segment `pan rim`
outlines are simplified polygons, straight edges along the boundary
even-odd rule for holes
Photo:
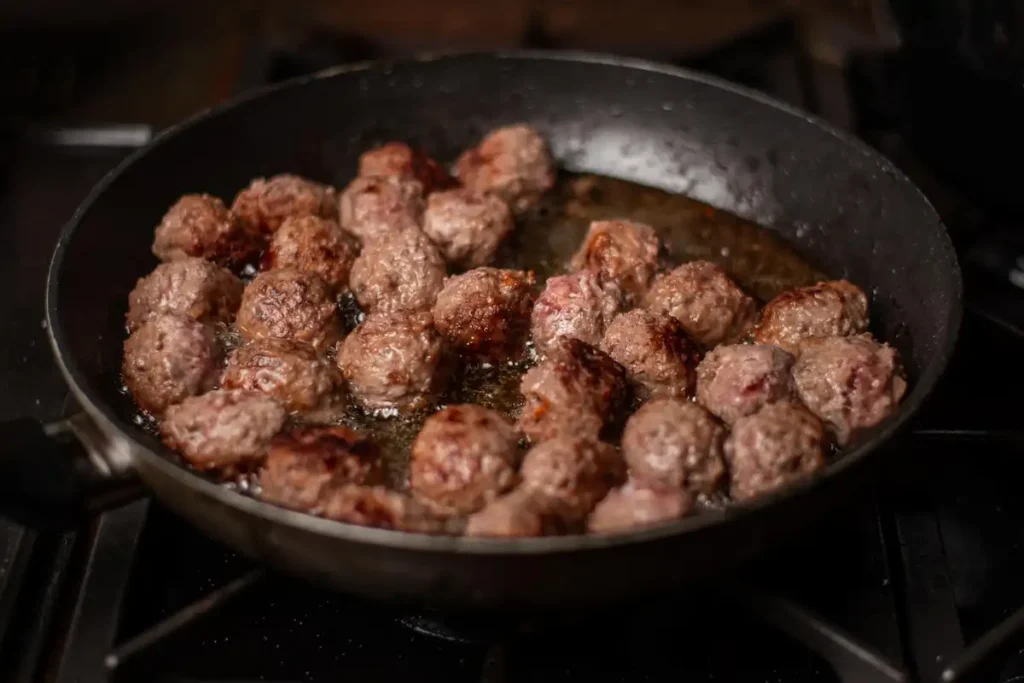
[[[181,485],[260,520],[338,540],[403,550],[480,555],[532,555],[596,551],[660,540],[684,534],[692,534],[743,520],[761,511],[801,497],[827,479],[831,479],[862,463],[909,422],[932,392],[944,372],[955,347],[962,318],[962,279],[957,257],[944,224],[928,198],[891,161],[849,133],[843,132],[817,117],[753,89],[691,69],[640,59],[586,51],[501,50],[497,51],[448,51],[424,53],[406,58],[367,61],[339,66],[258,89],[200,111],[159,133],[150,143],[129,155],[96,184],[60,232],[48,269],[45,307],[48,337],[56,360],[70,390],[85,411],[107,433],[130,442],[132,455]],[[100,397],[70,357],[57,309],[57,292],[66,249],[75,230],[97,199],[127,170],[150,151],[207,119],[273,93],[344,74],[379,69],[385,70],[415,63],[476,58],[592,63],[660,74],[709,85],[802,119],[872,160],[881,170],[910,186],[932,215],[951,278],[952,290],[944,337],[896,415],[866,433],[859,444],[812,477],[750,501],[655,526],[622,533],[520,538],[497,538],[435,535],[382,529],[339,522],[280,507],[223,487],[171,461],[124,428],[115,411]]]

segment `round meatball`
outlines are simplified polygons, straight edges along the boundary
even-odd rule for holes
[[[609,324],[623,306],[622,294],[615,288],[602,288],[594,274],[588,271],[581,271],[572,274],[548,278],[544,289],[538,297],[531,316],[531,335],[537,350],[545,354],[563,338],[574,338],[594,346],[599,345]]]
[[[342,228],[359,239],[364,245],[383,236],[420,226],[424,210],[423,185],[418,181],[409,177],[363,176],[353,180],[340,195],[339,212]]]
[[[333,188],[290,174],[280,174],[267,179],[261,178],[254,179],[249,186],[239,192],[232,205],[232,213],[247,226],[250,232],[267,235],[276,231],[288,218],[312,215],[328,218],[336,218],[336,194]]]
[[[442,347],[441,338],[434,328],[429,313],[392,313],[369,315],[341,344],[337,357],[337,363],[346,380],[350,394],[365,408],[374,411],[391,411],[406,412],[431,405],[443,386]]]
[[[140,326],[124,343],[124,355],[122,369],[122,379],[139,407],[153,415],[160,415],[169,407],[189,397],[206,392],[214,387],[219,377],[222,351],[211,328],[187,315],[166,314],[154,318]]]
[[[126,319],[129,331],[134,331],[142,324],[160,315],[171,313],[187,315],[198,321],[206,323],[231,323],[240,304],[243,288],[242,282],[228,270],[201,258],[187,257],[182,259],[160,264],[146,277],[140,278],[129,296],[129,308]]]
[[[228,211],[221,199],[205,194],[190,194],[182,197],[167,211],[155,231],[152,253],[164,262],[191,257],[203,258],[224,266],[235,268],[256,257],[263,246],[262,238]]]
[[[315,349],[308,344],[287,339],[266,338],[255,340],[239,348],[230,356],[221,381],[223,388],[260,391],[274,397],[289,411],[301,413],[308,419],[331,419],[341,412],[343,405],[339,392],[342,382],[340,374],[332,364],[318,355]]]
[[[442,533],[448,530],[445,521],[434,516],[428,508],[410,497],[381,486],[364,486],[352,484],[331,487],[321,495],[317,513],[326,518],[352,524],[419,533]]]
[[[412,446],[410,469],[410,488],[415,495],[447,511],[462,514],[475,512],[517,483],[516,467],[518,463],[518,438],[512,426],[499,413],[476,405],[452,405],[427,418]]]
[[[844,280],[817,283],[811,286],[789,290],[780,294],[766,305],[757,324],[753,329],[753,338],[760,343],[777,345],[794,354],[799,353],[799,345],[802,340],[813,337],[847,336],[866,331],[868,324],[868,312],[867,297],[859,287]]]
[[[557,504],[531,488],[520,487],[491,502],[485,507],[469,516],[465,532],[469,536],[511,537],[530,537],[561,533],[570,530],[571,526],[565,522]]]
[[[682,489],[692,494],[710,494],[717,490],[725,477],[725,468],[722,456],[722,444],[727,432],[714,418],[696,404],[675,399],[659,399],[647,403],[629,418],[623,431],[621,450],[635,481],[651,486]]]
[[[738,419],[724,445],[724,455],[730,471],[730,496],[737,501],[747,500],[776,489],[820,470],[825,464],[825,437],[822,423],[803,407],[788,403],[768,404],[756,413]]]
[[[600,348],[625,368],[635,395],[644,400],[653,397],[686,397],[692,395],[694,380],[694,369],[699,358],[699,350],[689,338],[678,321],[665,313],[652,313],[639,308],[616,316],[606,331]]]
[[[754,413],[766,404],[790,400],[794,398],[793,385],[790,372],[794,362],[792,355],[776,346],[766,345],[740,345],[721,345],[709,352],[697,367],[697,400],[708,410],[727,423],[732,424],[740,417]]]
[[[353,265],[350,278],[350,287],[360,305],[368,312],[428,311],[433,307],[438,293],[443,288],[446,272],[444,262],[436,247],[417,229],[384,235],[365,245],[362,252]]]
[[[262,393],[239,390],[219,390],[188,398],[169,409],[160,427],[164,441],[168,447],[178,450],[193,467],[202,470],[221,470],[228,474],[249,470],[262,461],[273,437],[283,427],[286,417],[285,409],[274,399]]]
[[[527,125],[520,124],[500,128],[491,132],[475,147],[464,152],[456,161],[455,174],[465,187],[479,193],[492,193],[503,198],[516,213],[528,210],[555,184],[555,167],[547,142],[537,130]]]
[[[533,447],[524,457],[521,470],[522,481],[525,486],[556,502],[568,521],[582,523],[595,506],[611,490],[625,481],[626,467],[621,455],[610,445],[593,438],[576,436],[559,436]]]
[[[572,259],[573,270],[591,270],[603,285],[611,283],[622,289],[627,305],[635,305],[647,291],[659,267],[661,244],[653,228],[646,224],[624,220],[592,221],[582,245]]]
[[[802,352],[793,369],[793,377],[799,397],[810,410],[827,423],[841,445],[845,445],[857,431],[874,426],[896,411],[907,386],[902,374],[897,352],[890,346],[878,343],[868,334],[849,337],[814,338],[803,342]]]
[[[454,189],[430,195],[423,218],[423,231],[438,247],[448,262],[460,268],[473,268],[487,264],[492,260],[501,242],[512,232],[514,225],[511,212],[507,204],[497,196],[476,193],[466,189]]]
[[[433,312],[436,327],[453,348],[465,353],[498,361],[517,355],[521,349],[529,328],[529,321],[534,299],[533,294],[534,277],[532,273],[483,267],[448,279],[437,297]]]
[[[334,296],[327,284],[317,274],[290,268],[283,268],[259,274],[244,290],[236,321],[237,329],[246,341],[268,338],[279,338],[308,343],[318,350],[324,349],[336,342],[341,333]]]
[[[616,418],[626,402],[627,392],[624,369],[605,353],[575,339],[568,339],[553,349],[548,358],[525,373],[519,386],[525,402],[518,423],[521,431],[533,442],[540,442],[564,433],[597,435]]]
[[[744,335],[756,316],[757,303],[739,288],[719,266],[705,261],[694,261],[682,265],[655,280],[645,298],[645,307],[652,311],[667,313],[679,320],[691,338],[706,347],[711,347],[724,342],[736,341]]]
[[[336,292],[347,289],[351,267],[359,252],[359,247],[353,238],[339,228],[335,220],[312,216],[287,218],[274,234],[265,258],[264,269],[292,268],[315,273]]]
[[[405,143],[393,141],[364,152],[359,159],[358,175],[363,177],[382,176],[397,178],[413,178],[421,183],[425,194],[452,186],[454,181],[444,168],[420,150],[416,149]]]
[[[588,531],[595,533],[617,533],[654,525],[686,516],[693,510],[693,500],[685,491],[678,489],[661,489],[639,488],[631,484],[612,491],[595,507],[588,520]]]

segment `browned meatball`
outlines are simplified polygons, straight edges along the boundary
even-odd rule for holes
[[[730,471],[730,495],[734,500],[743,501],[771,491],[816,472],[825,465],[824,445],[825,437],[822,423],[802,406],[786,403],[768,404],[756,413],[738,419],[724,445],[724,455]]]
[[[401,312],[390,314],[376,314],[368,316],[341,344],[337,358],[337,363],[347,382],[350,393],[364,408],[374,411],[389,411],[407,412],[432,404],[443,385],[442,348],[441,338],[434,328],[430,314]]]
[[[276,231],[288,218],[312,215],[328,218],[336,218],[336,194],[333,188],[290,174],[280,174],[267,179],[261,178],[254,179],[249,186],[239,192],[232,205],[232,213],[246,225],[251,232],[268,235]]]
[[[597,276],[602,285],[614,284],[621,290],[628,305],[635,305],[647,291],[659,267],[661,244],[653,228],[646,224],[625,220],[592,221],[582,245],[572,259],[572,265],[575,270],[589,270]]]
[[[369,312],[420,311],[429,311],[434,304],[438,293],[443,288],[446,272],[444,262],[438,249],[417,229],[385,235],[365,245],[362,252],[353,265],[350,277],[350,287],[360,305]]]
[[[602,288],[594,274],[588,271],[581,271],[576,273],[548,278],[544,289],[538,297],[531,316],[531,335],[537,350],[545,354],[562,338],[574,338],[594,346],[599,345],[609,324],[623,306],[622,294],[615,288]]]
[[[342,228],[359,239],[364,245],[383,236],[420,226],[424,210],[423,185],[417,180],[405,177],[363,176],[353,180],[341,194],[339,202],[339,213]]]
[[[588,520],[588,530],[595,533],[617,533],[654,525],[683,517],[693,510],[693,498],[681,489],[661,489],[639,488],[631,483],[612,491],[595,507]]]
[[[452,347],[462,352],[498,361],[519,355],[529,328],[529,321],[534,299],[533,294],[534,277],[532,273],[483,267],[449,278],[438,295],[433,310],[436,327]]]
[[[760,343],[777,345],[794,354],[798,354],[800,341],[812,337],[846,336],[866,331],[868,324],[867,297],[860,288],[844,280],[817,283],[811,286],[789,290],[780,294],[766,305],[757,324],[753,329],[753,338]]]
[[[635,309],[616,317],[608,328],[601,343],[601,349],[623,366],[636,396],[645,400],[652,397],[686,397],[692,395],[694,380],[694,370],[699,358],[699,350],[689,338],[678,321],[665,313],[653,313],[640,309]]]
[[[231,272],[209,261],[193,257],[187,257],[182,259],[160,264],[146,277],[140,278],[129,296],[129,308],[126,318],[129,331],[133,331],[145,322],[163,314],[174,313],[187,315],[198,321],[208,323],[228,323],[232,321],[240,304],[243,288],[242,282]]]
[[[697,367],[697,400],[706,408],[727,423],[731,424],[740,417],[754,413],[766,404],[790,400],[794,398],[793,386],[790,372],[794,362],[793,356],[777,346],[740,344],[719,346],[709,352]]]
[[[576,436],[560,436],[533,447],[523,459],[521,474],[525,486],[558,503],[561,511],[571,523],[582,523],[595,506],[610,490],[624,482],[626,467],[621,455],[610,445],[593,438]]]
[[[460,268],[472,268],[485,265],[492,260],[500,244],[512,231],[514,226],[511,212],[507,204],[497,196],[476,193],[466,189],[455,189],[433,194],[429,197],[423,219],[423,231],[439,248],[448,262]]]
[[[652,311],[668,313],[679,320],[691,338],[706,347],[711,347],[724,342],[736,341],[744,335],[756,316],[757,303],[739,288],[719,266],[705,261],[694,261],[682,265],[655,280],[645,298],[645,307]]]
[[[358,176],[385,176],[399,178],[413,178],[421,183],[425,194],[452,186],[455,180],[435,161],[420,150],[416,149],[405,143],[396,141],[387,143],[367,151],[360,156]]]
[[[205,194],[190,194],[182,197],[167,212],[155,231],[152,253],[163,261],[171,261],[188,257],[203,258],[227,267],[235,268],[256,257],[263,246],[263,241],[259,234],[248,229],[247,225],[229,213],[221,199]]]
[[[228,474],[250,469],[262,460],[274,435],[282,428],[286,417],[285,409],[274,399],[262,393],[239,390],[216,390],[199,396],[191,397],[168,409],[160,428],[164,441],[170,448],[178,450],[191,465],[201,470],[221,470]]]
[[[122,367],[122,379],[139,407],[154,415],[160,415],[170,406],[180,402],[188,397],[206,392],[215,386],[220,372],[222,350],[212,329],[187,315],[167,314],[154,318],[140,326],[124,343],[124,355]]]
[[[410,469],[410,488],[415,495],[445,510],[463,514],[478,510],[517,483],[516,467],[519,457],[515,430],[499,413],[476,405],[452,405],[429,417],[412,445]]]
[[[264,269],[292,268],[315,273],[336,292],[347,289],[351,267],[359,252],[359,246],[352,237],[340,229],[335,220],[312,216],[302,216],[286,219],[274,234],[265,259]]]
[[[621,449],[632,475],[638,482],[652,486],[684,489],[692,494],[709,494],[717,490],[725,476],[725,467],[722,458],[722,443],[726,434],[725,429],[709,414],[696,404],[675,399],[657,399],[646,404],[627,420],[622,438]]]
[[[490,502],[487,506],[471,515],[468,519],[465,534],[472,536],[507,537],[529,537],[563,533],[572,529],[559,505],[542,494],[528,487],[519,487],[507,494]]]
[[[840,444],[845,445],[857,431],[874,426],[896,411],[907,385],[902,373],[897,353],[892,347],[876,342],[868,334],[849,337],[816,338],[807,340],[801,346],[802,352],[793,369],[793,377],[799,397],[814,413],[828,424]]]
[[[307,343],[321,351],[336,342],[341,333],[334,296],[327,284],[315,273],[301,271],[291,268],[282,268],[260,274],[245,288],[236,321],[238,331],[246,341],[268,338],[282,338]]]
[[[518,423],[522,432],[533,442],[540,442],[564,433],[597,435],[614,419],[625,404],[627,397],[625,370],[605,353],[575,339],[567,339],[553,349],[547,359],[524,374],[519,388],[525,400]]]
[[[437,518],[427,507],[408,496],[380,486],[364,486],[347,484],[328,488],[321,496],[318,505],[318,512],[326,518],[352,524],[419,533],[443,533],[449,529],[444,520]]]
[[[491,132],[475,147],[464,152],[455,163],[455,175],[468,188],[477,192],[495,194],[505,200],[515,212],[522,212],[534,205],[541,196],[553,187],[555,180],[555,168],[547,142],[538,131],[527,125],[520,124],[500,128]]]

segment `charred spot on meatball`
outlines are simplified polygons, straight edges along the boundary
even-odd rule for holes
[[[365,245],[363,251],[353,264],[350,277],[350,287],[359,304],[368,312],[429,311],[434,305],[437,295],[443,287],[446,274],[444,262],[436,247],[419,229],[387,234]]]
[[[580,271],[572,274],[549,278],[537,299],[531,315],[531,335],[537,350],[545,354],[564,339],[573,338],[594,346],[600,345],[608,326],[623,307],[622,293],[616,288],[603,288],[594,274],[589,271]]]
[[[248,225],[229,212],[221,199],[207,194],[190,194],[182,197],[167,211],[155,231],[152,253],[164,262],[193,257],[202,258],[229,268],[237,268],[256,258],[263,246],[263,240],[259,233],[249,229]]]
[[[588,519],[588,531],[595,533],[618,533],[655,525],[684,517],[690,513],[694,506],[692,497],[685,491],[673,488],[661,489],[639,487],[632,482],[620,488],[613,490],[602,500],[598,503]]]
[[[290,268],[315,273],[337,293],[347,289],[351,267],[359,252],[359,246],[353,238],[342,230],[334,220],[311,215],[286,219],[274,234],[263,264],[265,269]]]
[[[653,228],[646,224],[625,220],[592,221],[582,245],[572,259],[572,267],[576,270],[589,270],[596,275],[602,285],[612,284],[622,290],[627,305],[633,305],[642,299],[660,266],[661,244]]]
[[[240,305],[243,288],[242,282],[230,271],[204,259],[193,257],[187,257],[182,259],[160,264],[147,276],[138,280],[136,286],[129,295],[129,309],[125,320],[129,331],[135,331],[142,324],[158,316],[171,313],[185,315],[204,323],[231,323]]]
[[[736,344],[719,346],[709,352],[697,367],[697,401],[726,423],[732,424],[740,417],[754,413],[766,404],[793,400],[794,393],[791,375],[794,359],[792,355],[776,346]]]
[[[406,177],[374,176],[361,176],[353,180],[342,193],[339,200],[339,215],[342,228],[360,240],[364,246],[375,240],[393,233],[411,229],[418,229],[422,221],[424,209],[424,187],[419,181]]]
[[[322,351],[337,341],[341,334],[334,294],[323,280],[316,274],[291,268],[282,268],[261,273],[245,288],[236,321],[238,331],[246,341],[269,338],[278,338],[307,343]]]
[[[392,141],[369,150],[360,155],[358,175],[365,177],[382,176],[398,178],[412,178],[421,183],[425,194],[451,187],[455,182],[444,168],[422,151],[402,142]]]
[[[423,218],[423,231],[438,247],[448,262],[459,268],[474,268],[488,264],[493,258],[503,240],[512,232],[514,225],[511,212],[507,204],[498,196],[476,193],[465,188],[435,193],[428,198]]]
[[[245,224],[251,233],[270,235],[280,228],[286,219],[311,215],[332,219],[337,217],[335,190],[332,188],[292,174],[281,174],[268,178],[257,178],[237,194],[232,206],[232,214]]]
[[[801,341],[813,337],[825,337],[854,335],[866,330],[868,325],[868,310],[867,297],[859,287],[845,280],[819,282],[812,286],[793,289],[781,293],[766,305],[753,332],[754,339],[760,343],[777,345],[794,354],[798,354]]]
[[[614,447],[595,438],[578,436],[559,436],[532,447],[524,457],[520,473],[524,486],[557,504],[567,523],[574,525],[582,524],[596,505],[611,490],[625,482],[626,467],[622,457]]]
[[[699,358],[699,350],[687,335],[681,324],[675,319],[665,313],[652,313],[638,308],[616,317],[606,331],[600,348],[625,368],[635,396],[644,400],[654,397],[687,397],[693,394],[694,371]]]
[[[547,192],[553,187],[555,180],[555,167],[547,142],[537,130],[528,125],[521,124],[497,128],[485,136],[477,146],[464,152],[456,161],[455,174],[465,187],[479,193],[492,193],[505,200],[515,212],[521,213],[529,209]]]

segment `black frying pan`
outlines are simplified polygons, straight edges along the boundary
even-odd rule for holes
[[[130,470],[166,505],[226,544],[287,571],[352,593],[470,607],[530,607],[602,603],[675,588],[738,563],[824,515],[831,506],[856,492],[870,465],[893,455],[880,449],[909,419],[935,385],[953,349],[961,313],[959,271],[951,245],[936,213],[916,188],[891,164],[863,145],[816,120],[758,94],[682,69],[591,55],[518,53],[445,56],[342,68],[266,90],[202,114],[164,134],[101,181],[64,230],[54,253],[47,290],[47,320],[56,357],[85,414],[77,426],[114,470]],[[253,177],[289,171],[343,186],[352,175],[359,152],[384,139],[416,142],[436,157],[450,159],[494,126],[528,120],[547,134],[563,167],[620,177],[685,193],[777,231],[825,273],[850,278],[870,292],[874,332],[899,348],[912,384],[898,414],[862,437],[852,449],[813,480],[748,504],[625,535],[553,537],[510,540],[418,535],[342,524],[272,506],[216,485],[174,464],[159,442],[138,428],[118,391],[125,301],[137,278],[156,265],[149,251],[153,227],[177,196],[201,190],[229,198]],[[52,475],[72,489],[68,466]]]

